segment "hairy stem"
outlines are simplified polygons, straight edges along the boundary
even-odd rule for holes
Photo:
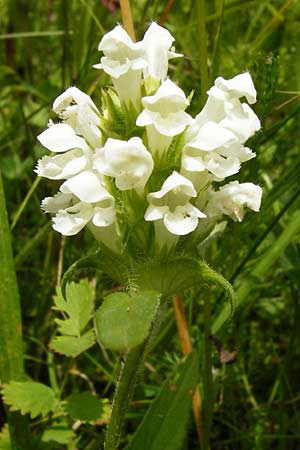
[[[118,449],[121,435],[121,431],[127,409],[133,394],[138,371],[142,364],[146,346],[146,344],[144,343],[129,351],[126,355],[122,365],[113,402],[111,417],[106,434],[104,448],[106,450],[114,450]]]

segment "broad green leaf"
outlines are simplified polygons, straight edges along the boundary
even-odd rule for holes
[[[108,399],[99,399],[93,395],[89,392],[83,392],[81,393],[76,393],[72,395],[66,400],[65,411],[70,415],[72,419],[76,420],[87,421],[94,421],[99,420],[107,422],[110,415],[110,408],[108,405]]]
[[[75,357],[89,348],[94,345],[95,341],[95,337],[93,329],[87,330],[87,332],[80,336],[58,336],[53,339],[50,344],[50,347],[55,351],[70,357]]]
[[[60,310],[68,314],[69,318],[64,320],[60,319],[54,319],[58,325],[60,333],[62,334],[74,336],[79,336],[81,332],[87,324],[90,318],[93,307],[93,292],[92,288],[87,280],[82,280],[78,283],[70,282],[66,288],[66,294],[67,300],[64,299],[59,289],[57,291],[57,295],[54,297],[55,307]]]
[[[58,423],[60,424],[55,424],[49,428],[46,429],[43,434],[42,438],[42,442],[56,442],[60,444],[69,444],[75,436],[75,434],[73,430],[65,423]]]
[[[97,311],[95,315],[95,329],[98,342],[104,347],[112,350],[124,352],[130,350],[143,342],[148,334],[154,314],[158,306],[160,295],[154,291],[145,291],[135,295],[131,296],[123,292],[113,293],[105,298],[101,306]]]
[[[55,411],[58,403],[55,393],[51,388],[41,383],[28,381],[29,382],[18,382],[12,381],[9,383],[4,385],[2,391],[5,403],[10,405],[12,411],[19,410],[23,414],[29,413],[33,419],[39,415],[45,416],[50,412]]]
[[[139,450],[143,449],[152,450],[180,450],[182,446],[188,424],[193,393],[198,382],[198,372],[199,360],[197,352],[192,352],[184,361],[164,384],[144,417],[133,438],[126,450]]]

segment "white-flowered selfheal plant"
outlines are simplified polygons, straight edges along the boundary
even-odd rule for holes
[[[104,35],[99,43],[100,63],[93,66],[111,76],[111,85],[95,93],[94,100],[76,87],[70,87],[53,102],[53,112],[56,116],[38,137],[39,142],[50,152],[39,160],[35,170],[38,175],[60,183],[55,195],[46,197],[42,202],[43,210],[52,215],[53,229],[64,236],[73,236],[87,228],[99,244],[97,253],[84,255],[63,275],[62,294],[71,273],[78,268],[93,267],[114,281],[116,286],[124,288],[123,292],[116,292],[106,296],[94,316],[94,326],[82,335],[57,337],[60,353],[70,342],[73,348],[65,348],[66,355],[79,354],[94,344],[94,335],[101,346],[125,355],[105,439],[105,450],[117,450],[125,411],[133,391],[138,365],[142,363],[150,335],[164,299],[172,295],[183,294],[185,289],[209,283],[219,284],[233,302],[234,294],[230,283],[206,264],[201,257],[203,248],[225,228],[227,217],[238,223],[243,220],[247,208],[255,212],[260,210],[262,188],[250,182],[241,183],[230,178],[238,173],[243,165],[256,156],[245,142],[260,129],[260,122],[250,105],[256,102],[256,92],[250,73],[242,73],[228,80],[218,77],[207,93],[208,97],[203,109],[193,118],[189,112],[191,94],[184,92],[168,72],[170,59],[182,57],[173,46],[174,39],[168,30],[152,22],[141,41],[135,43],[120,24]]]
[[[173,254],[187,235],[194,233],[206,223],[215,224],[226,216],[236,221],[242,221],[246,207],[256,212],[260,209],[262,190],[258,185],[223,180],[238,173],[244,163],[255,157],[255,153],[244,143],[260,129],[260,121],[249,104],[256,103],[256,91],[250,74],[246,72],[227,80],[219,76],[208,92],[207,101],[202,111],[193,118],[187,111],[190,103],[186,94],[168,74],[168,60],[183,56],[175,52],[173,35],[157,24],[152,22],[141,41],[134,42],[122,26],[118,25],[101,39],[98,48],[101,53],[100,63],[93,66],[111,76],[112,86],[102,92],[102,100],[95,94],[95,102],[77,87],[70,87],[54,101],[53,110],[57,117],[38,137],[40,143],[52,153],[44,156],[37,163],[36,171],[38,175],[54,180],[63,180],[58,193],[43,200],[42,208],[53,216],[53,229],[65,235],[75,235],[87,226],[99,242],[115,253],[137,252],[146,256],[158,256],[162,254]]]

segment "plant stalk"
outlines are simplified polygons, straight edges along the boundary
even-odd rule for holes
[[[128,352],[125,357],[125,360],[122,365],[121,370],[117,384],[112,407],[111,418],[107,429],[104,446],[104,450],[114,450],[118,449],[121,436],[121,432],[127,409],[133,395],[133,394],[138,372],[143,362],[146,345],[147,344],[143,343]]]

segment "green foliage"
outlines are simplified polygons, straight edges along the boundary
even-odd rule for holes
[[[55,319],[55,321],[58,325],[59,332],[64,335],[79,336],[86,326],[90,319],[93,308],[93,298],[94,294],[90,284],[89,284],[88,280],[81,280],[80,283],[71,282],[67,285],[66,292],[66,299],[65,301],[59,289],[57,289],[57,293],[54,297],[55,309],[65,313],[70,317],[63,320],[59,319]]]
[[[51,411],[54,412],[57,408],[58,405],[55,393],[52,389],[45,385],[37,382],[25,381],[27,382],[18,382],[12,381],[9,383],[4,385],[2,391],[5,403],[10,405],[12,411],[20,410],[21,414],[29,413],[32,418],[34,418],[40,415],[45,416]]]
[[[69,318],[61,319],[54,319],[58,325],[58,329],[62,336],[57,336],[53,338],[50,344],[51,348],[55,351],[70,357],[75,357],[95,344],[95,339],[93,329],[83,332],[91,318],[91,314],[93,310],[93,298],[94,294],[88,280],[81,280],[80,283],[69,282],[66,288],[66,301],[63,297],[60,289],[57,289],[57,293],[54,297],[55,309],[67,314]]]
[[[143,342],[147,336],[151,326],[152,321],[159,304],[160,295],[156,292],[152,291],[145,291],[137,294],[130,295],[123,292],[115,293],[111,294],[105,298],[102,304],[95,314],[95,327],[97,339],[100,345],[106,348],[117,351],[125,352],[137,346]]]
[[[100,400],[89,392],[82,392],[73,394],[67,399],[64,409],[69,414],[71,418],[75,420],[86,421],[96,421],[98,420],[107,421],[110,415],[110,408],[108,405],[108,399],[102,399]]]
[[[57,444],[70,444],[70,442],[74,439],[75,435],[74,431],[70,429],[68,425],[67,424],[62,422],[63,423],[58,424],[54,424],[53,426],[46,429],[42,436],[42,443],[54,444],[57,449]],[[48,448],[50,447],[46,447],[46,449]]]
[[[143,448],[150,450],[180,450],[182,447],[190,414],[193,393],[198,382],[199,358],[197,353],[193,351],[165,382],[161,388],[157,396],[151,405],[133,438],[126,450],[139,450]]]
[[[95,337],[92,329],[79,336],[58,336],[53,339],[50,344],[51,349],[52,349],[56,352],[63,354],[69,357],[75,357],[87,350],[94,345],[95,341]]]

